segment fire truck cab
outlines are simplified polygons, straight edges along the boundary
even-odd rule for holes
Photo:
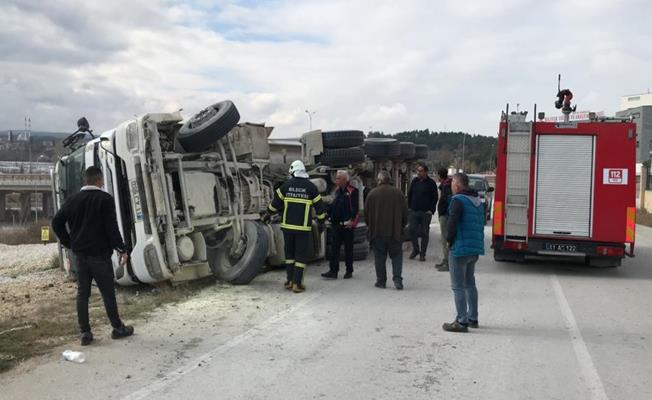
[[[635,229],[635,200],[636,180],[635,171],[636,125],[627,120],[591,116],[588,122],[548,122],[526,121],[526,113],[513,113],[505,112],[499,125],[492,245],[496,261],[523,261],[527,256],[560,257],[573,257],[585,260],[589,265],[605,267],[620,266],[622,258],[634,255]]]

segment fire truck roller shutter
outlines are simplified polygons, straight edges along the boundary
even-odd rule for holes
[[[594,177],[594,137],[586,135],[539,135],[537,139],[537,152],[535,223],[535,234],[576,237],[591,237],[591,232]]]
[[[195,115],[183,124],[179,131],[177,138],[182,147],[189,152],[199,152],[205,149],[226,135],[238,124],[240,117],[239,113],[233,102],[227,100],[215,104],[206,108]]]

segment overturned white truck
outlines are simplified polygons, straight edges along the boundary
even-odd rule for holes
[[[280,265],[284,262],[283,241],[279,223],[263,224],[259,217],[271,199],[274,188],[287,178],[287,166],[293,159],[271,157],[269,136],[273,128],[259,124],[239,123],[239,114],[233,102],[225,101],[208,107],[184,123],[180,113],[147,114],[127,121],[95,138],[83,117],[78,123],[79,129],[63,142],[72,151],[58,161],[53,172],[53,191],[57,210],[70,195],[80,191],[82,172],[91,165],[101,167],[105,177],[105,190],[114,197],[119,227],[126,244],[131,250],[130,262],[122,266],[114,255],[113,262],[116,280],[121,286],[141,283],[178,282],[198,279],[213,274],[220,279],[237,284],[248,284],[266,265]],[[326,199],[333,188],[335,169],[347,165],[354,173],[354,183],[363,195],[364,187],[372,185],[374,173],[380,168],[390,167],[396,170],[397,183],[401,181],[399,174],[410,171],[393,146],[388,157],[383,143],[369,146],[376,162],[368,161],[359,147],[365,139],[360,131],[323,132],[315,131],[304,135],[301,141],[286,141],[284,151],[295,149],[311,168],[310,175]],[[323,258],[327,249],[325,236],[314,226],[311,253],[313,259]],[[357,233],[356,258],[361,259],[367,256],[366,229],[362,225]],[[61,266],[72,275],[67,250],[60,247]]]

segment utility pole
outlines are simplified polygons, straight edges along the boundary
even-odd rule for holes
[[[315,112],[317,111],[312,111],[312,112],[308,110],[305,110],[305,114],[306,112],[309,118],[309,130],[312,131],[312,116],[317,113]]]

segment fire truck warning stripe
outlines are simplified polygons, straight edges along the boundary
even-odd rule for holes
[[[504,234],[503,233],[503,211],[502,202],[495,202],[494,207],[494,233],[498,235]]]

